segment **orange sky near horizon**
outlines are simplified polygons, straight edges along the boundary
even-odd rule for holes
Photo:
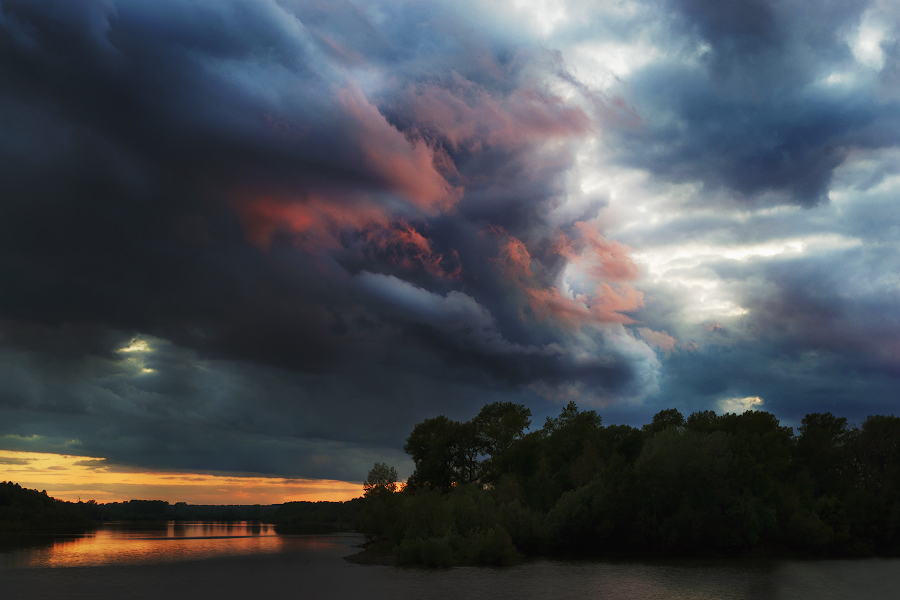
[[[66,501],[93,500],[102,503],[137,499],[219,505],[232,504],[278,504],[290,501],[342,501],[362,496],[362,483],[331,480],[294,479],[208,472],[204,473],[151,471],[107,463],[104,458],[17,451],[0,450],[0,481],[10,481],[26,488],[44,490],[52,497]]]

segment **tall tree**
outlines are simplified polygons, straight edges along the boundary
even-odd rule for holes
[[[397,488],[398,474],[395,468],[382,463],[376,462],[370,471],[364,484],[364,496],[369,497],[394,493]]]
[[[504,473],[510,473],[512,469],[509,454],[510,447],[523,438],[531,423],[531,410],[523,406],[509,402],[496,402],[485,406],[473,420],[477,438],[478,448],[481,453],[489,457],[485,462],[483,472],[490,478],[495,478]]]
[[[851,474],[852,463],[849,444],[851,433],[846,418],[836,417],[830,413],[814,413],[806,415],[802,420],[795,450],[795,462],[800,469],[806,469],[814,481],[816,497],[826,494],[834,494],[852,483]]]
[[[470,447],[476,443],[470,427],[441,415],[424,421],[415,426],[404,446],[404,451],[411,456],[415,464],[415,470],[407,483],[414,489],[421,487],[436,488],[445,493],[449,492],[456,483],[468,481],[470,474],[470,466],[469,461],[472,455]]]

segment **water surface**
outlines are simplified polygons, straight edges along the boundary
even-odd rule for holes
[[[0,587],[4,600],[31,598],[242,599],[262,600],[267,598],[354,599],[426,598],[430,600],[487,599],[731,600],[784,600],[895,599],[900,588],[900,560],[875,559],[819,561],[771,560],[570,561],[539,559],[508,568],[465,567],[441,570],[354,565],[342,558],[357,551],[361,537],[351,534],[313,535],[276,535],[271,526],[243,523],[168,523],[150,526],[109,525],[85,537],[46,538],[43,544],[0,552]]]

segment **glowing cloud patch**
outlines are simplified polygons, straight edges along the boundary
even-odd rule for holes
[[[851,49],[858,62],[874,70],[881,70],[884,65],[884,55],[881,45],[888,35],[882,22],[881,15],[877,15],[874,11],[867,11],[864,16],[856,33],[855,38],[848,40]]]
[[[135,339],[130,342],[129,346],[119,349],[118,352],[123,353],[144,352],[148,352],[152,350],[148,343],[144,340],[139,339]]]
[[[751,397],[724,399],[718,402],[720,408],[723,413],[732,413],[741,414],[749,410],[754,410],[764,404],[763,399],[757,396],[751,396]]]

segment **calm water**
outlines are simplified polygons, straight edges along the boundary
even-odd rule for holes
[[[21,598],[173,598],[250,598],[371,599],[424,598],[437,600],[466,598],[643,600],[648,599],[719,600],[897,598],[900,588],[900,560],[778,561],[637,561],[624,562],[540,560],[505,569],[469,567],[435,571],[419,569],[353,565],[342,558],[358,550],[359,536],[348,534],[312,536],[280,536],[265,525],[206,523],[168,524],[156,527],[108,526],[86,537],[53,538],[29,537],[29,546],[0,550],[0,598],[14,600]]]

